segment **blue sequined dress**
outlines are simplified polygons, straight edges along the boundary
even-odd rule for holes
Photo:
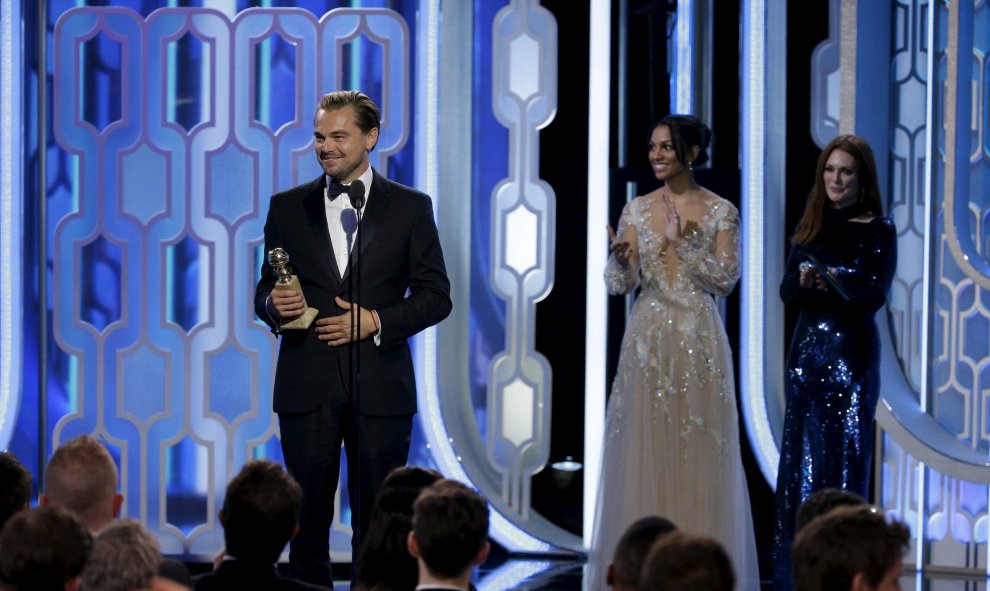
[[[891,219],[879,217],[865,223],[850,220],[863,212],[854,207],[841,210],[827,209],[823,229],[810,244],[792,246],[780,292],[783,302],[801,307],[786,363],[786,386],[787,400],[776,497],[775,550],[775,589],[791,590],[791,548],[796,510],[812,491],[832,487],[851,491],[867,498],[874,444],[872,424],[878,399],[880,342],[874,315],[884,304],[896,267],[896,229]],[[833,267],[851,299],[845,300],[833,289],[801,288],[799,264],[808,259],[808,251],[829,268]]]
[[[625,208],[619,223],[620,234],[635,245],[637,254],[625,268],[610,258],[604,277],[610,294],[625,294],[640,289],[626,326],[616,374],[607,408],[600,477],[585,589],[591,591],[606,590],[606,570],[623,531],[637,519],[654,514],[668,518],[683,530],[714,537],[725,546],[733,562],[738,590],[754,591],[759,588],[757,557],[747,485],[741,455],[731,352],[714,296],[728,296],[740,276],[739,214],[732,204],[709,192],[680,211],[685,240],[679,247],[670,247],[663,234],[663,213],[659,190],[631,201]]]

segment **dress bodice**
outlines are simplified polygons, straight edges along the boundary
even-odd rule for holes
[[[802,313],[826,313],[846,315],[872,315],[884,304],[896,267],[896,229],[890,218],[878,217],[867,223],[828,218],[818,236],[808,244],[792,246],[779,294],[785,303],[799,303]],[[826,266],[835,269],[835,276],[848,293],[849,301],[834,290],[802,289],[799,284],[800,263],[808,258],[810,253]]]
[[[730,202],[707,192],[700,204],[701,215],[694,218],[682,214],[682,232],[685,239],[677,248],[671,248],[663,232],[663,216],[659,190],[647,195],[638,197],[625,206],[619,222],[620,236],[635,243],[635,254],[624,268],[611,256],[604,277],[610,294],[628,293],[640,285],[644,296],[682,299],[707,293],[725,297],[731,292],[740,275],[739,256],[739,217],[737,209]]]

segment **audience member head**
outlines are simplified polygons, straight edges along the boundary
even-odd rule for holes
[[[32,477],[30,473],[17,459],[13,454],[5,451],[0,451],[0,530],[13,513],[29,508],[32,483]]]
[[[444,581],[456,584],[465,585],[469,579],[473,567],[482,563],[488,555],[489,508],[485,497],[457,481],[443,479],[423,490],[415,502],[412,526],[408,539],[409,552],[418,560],[420,567],[419,584]]]
[[[901,574],[902,555],[909,538],[909,528],[898,522],[887,522],[882,514],[869,507],[848,506],[837,508],[813,520],[797,533],[793,549],[793,565],[796,591],[885,591],[897,588],[897,580]]]
[[[22,591],[72,591],[79,587],[81,573],[89,555],[92,542],[91,533],[68,511],[59,507],[40,507],[33,510],[19,512],[10,518],[0,534],[0,580],[7,588]]]
[[[302,493],[300,486],[280,464],[267,460],[253,460],[246,463],[241,470],[228,485],[220,517],[223,526],[227,554],[240,560],[251,560],[274,565],[288,541],[297,533]]]
[[[369,589],[381,588],[390,589],[414,588],[419,575],[417,561],[408,552],[407,539],[412,527],[413,504],[421,491],[443,477],[438,472],[424,468],[410,466],[396,468],[386,476],[379,490],[357,562],[357,579],[360,586]]]
[[[694,591],[702,589],[709,591],[730,591],[734,588],[735,577],[730,558],[720,543],[710,538],[676,531],[663,536],[654,544],[646,558],[640,577],[640,591]]]
[[[833,488],[826,488],[812,492],[799,507],[796,514],[795,525],[795,532],[800,530],[814,519],[827,513],[840,506],[866,506],[867,502],[859,495],[850,491]]]
[[[110,524],[95,537],[91,553],[82,574],[82,586],[85,591],[129,591],[149,588],[162,560],[157,540],[136,520],[125,520]]]
[[[667,519],[657,516],[649,516],[636,521],[625,530],[616,547],[612,561],[608,568],[607,575],[607,583],[617,591],[634,590],[638,589],[642,567],[647,554],[655,542],[663,536],[676,530],[676,526]]]
[[[82,523],[93,532],[99,532],[119,515],[124,496],[117,493],[118,475],[115,463],[105,446],[88,434],[71,439],[56,450],[49,461],[45,473],[45,491],[40,497],[40,504],[63,507],[73,512]]]

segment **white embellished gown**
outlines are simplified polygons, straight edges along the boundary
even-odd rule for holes
[[[592,591],[607,589],[605,575],[620,536],[631,523],[644,516],[659,515],[672,520],[680,530],[710,536],[722,542],[731,557],[738,591],[759,591],[759,577],[748,491],[741,459],[731,352],[714,297],[729,295],[740,276],[739,215],[733,204],[707,191],[697,209],[705,213],[695,220],[680,212],[685,240],[677,249],[669,248],[663,233],[663,207],[659,190],[631,201],[624,209],[619,223],[620,233],[629,236],[628,226],[635,228],[638,254],[625,269],[610,257],[604,276],[610,294],[629,293],[638,286],[642,288],[630,315],[621,348],[618,369],[607,408],[606,428],[592,541],[584,587]]]

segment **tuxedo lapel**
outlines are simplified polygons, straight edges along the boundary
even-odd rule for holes
[[[324,201],[324,182],[325,177],[321,176],[321,178],[315,181],[309,194],[304,197],[303,202],[306,217],[313,233],[315,241],[319,245],[321,256],[327,271],[339,284],[342,278],[337,268],[336,261],[327,223]]]

